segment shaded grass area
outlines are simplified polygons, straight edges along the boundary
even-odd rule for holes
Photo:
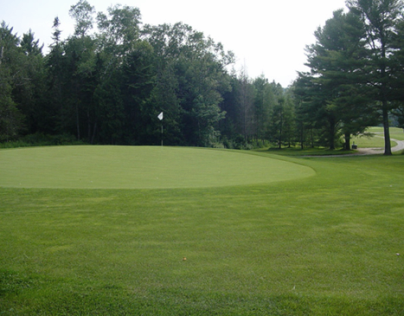
[[[253,150],[259,152],[264,152],[268,151],[268,153],[277,155],[286,156],[320,156],[341,155],[352,154],[356,152],[353,150],[349,150],[339,149],[331,150],[327,148],[322,147],[308,148],[301,149],[300,147],[292,147],[290,148],[268,148],[270,149],[265,148],[256,150]]]
[[[379,157],[323,158],[279,158],[289,162],[306,165],[316,171],[315,177],[262,185],[196,189],[148,190],[94,190],[0,189],[0,314],[9,315],[224,315],[402,315],[404,311],[404,205],[403,156]],[[266,152],[254,155],[270,155]]]

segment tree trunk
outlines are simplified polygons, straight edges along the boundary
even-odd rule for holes
[[[79,142],[80,138],[80,132],[79,119],[78,104],[76,101],[76,118],[77,134],[77,139]]]
[[[91,129],[90,114],[88,108],[87,110],[87,130],[88,128],[87,134],[87,138],[90,143],[92,138],[91,133]]]
[[[282,133],[283,121],[283,117],[281,113],[280,129],[279,132],[279,149],[281,149],[282,143]]]
[[[385,146],[385,150],[384,155],[392,155],[391,149],[390,138],[389,127],[388,112],[387,107],[387,103],[385,100],[383,103],[383,120],[384,134]]]
[[[301,148],[303,151],[304,147],[304,132],[303,123],[300,130],[300,138]]]
[[[330,137],[329,141],[330,145],[330,150],[334,150],[335,148],[335,123],[334,118],[331,118],[330,120],[330,124],[329,137]]]
[[[347,133],[346,131],[345,136],[345,148],[346,150],[350,150],[350,133]]]
[[[314,148],[314,141],[313,128],[311,130],[311,148]]]
[[[389,128],[388,107],[388,103],[386,99],[386,91],[387,89],[385,79],[387,75],[386,74],[386,66],[385,62],[386,54],[386,49],[385,38],[382,36],[381,40],[382,44],[382,57],[383,62],[381,66],[382,85],[381,88],[382,106],[383,124],[384,130],[385,150],[384,155],[392,155],[391,149],[390,138]]]
[[[97,129],[97,122],[95,122],[94,125],[94,127],[91,140],[91,144],[94,144],[94,141]]]
[[[0,52],[0,65],[1,65],[4,53],[4,47],[5,46],[1,47]]]

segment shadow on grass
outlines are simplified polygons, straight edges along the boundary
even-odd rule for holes
[[[308,148],[302,149],[299,147],[293,147],[289,148],[266,148],[254,150],[258,152],[273,154],[285,156],[319,156],[340,155],[354,154],[357,152],[353,150],[338,149],[332,150],[325,148]]]

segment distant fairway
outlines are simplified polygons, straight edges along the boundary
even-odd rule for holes
[[[48,188],[107,189],[195,188],[236,185],[261,184],[307,177],[314,175],[314,171],[308,167],[271,158],[230,151],[194,148],[111,146],[63,146],[59,147],[44,147],[0,150],[0,187],[29,188]]]

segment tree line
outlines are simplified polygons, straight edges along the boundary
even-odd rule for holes
[[[387,128],[393,113],[403,122],[402,93],[400,89],[403,76],[404,55],[402,51],[404,25],[401,18],[402,9],[401,0],[369,0],[347,1],[349,12],[335,11],[333,17],[315,32],[316,43],[307,47],[309,72],[301,73],[292,85],[286,88],[261,76],[252,80],[244,70],[237,72],[231,68],[235,60],[234,53],[224,50],[222,44],[185,24],[142,25],[140,9],[132,7],[117,5],[110,7],[106,13],[98,12],[85,0],[80,0],[69,12],[75,23],[74,34],[62,40],[62,21],[55,17],[51,31],[52,43],[46,56],[31,30],[20,39],[4,21],[0,28],[0,142],[12,141],[28,135],[73,135],[77,139],[88,143],[109,144],[158,145],[161,140],[161,123],[157,117],[160,112],[164,113],[164,143],[168,145],[207,146],[223,146],[229,148],[246,148],[265,145],[269,142],[280,148],[284,146],[328,146],[336,149],[343,137],[346,148],[350,147],[350,136],[365,132],[365,127],[383,122]]]
[[[107,13],[99,12],[85,0],[81,0],[70,8],[70,15],[75,21],[75,33],[62,41],[62,22],[56,17],[53,22],[52,33],[52,43],[46,56],[31,30],[20,39],[4,21],[0,28],[0,141],[11,141],[25,135],[37,134],[54,135],[73,135],[78,139],[89,143],[112,144],[160,144],[160,121],[156,118],[160,112],[164,112],[164,143],[170,145],[215,146],[226,138],[226,144],[243,146],[253,133],[260,134],[264,127],[260,125],[260,130],[252,128],[252,84],[234,73],[229,73],[228,68],[234,61],[234,53],[225,51],[222,45],[186,24],[141,25],[140,9],[132,7],[117,5],[110,7]],[[283,90],[273,83],[273,93],[283,94]]]

